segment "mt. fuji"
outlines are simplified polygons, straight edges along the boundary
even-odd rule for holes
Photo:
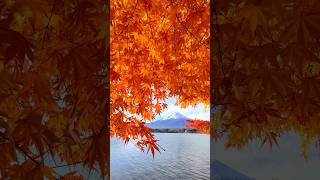
[[[186,128],[187,121],[186,123],[186,121],[191,119],[178,112],[177,112],[170,114],[170,115],[163,119],[158,120],[150,123],[147,123],[147,126],[153,129],[160,128]]]
[[[178,112],[176,112],[171,114],[170,115],[163,119],[163,120],[178,119],[191,119]]]

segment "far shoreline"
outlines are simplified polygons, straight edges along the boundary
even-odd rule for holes
[[[152,131],[150,132],[157,133],[201,133],[196,130],[197,129],[191,128],[155,128],[150,130]]]

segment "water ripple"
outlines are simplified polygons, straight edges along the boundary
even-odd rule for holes
[[[159,144],[167,150],[165,151],[161,151],[161,154],[157,153],[154,160],[150,154],[143,153],[140,151],[131,143],[127,145],[123,145],[122,142],[116,139],[111,139],[111,180],[150,180],[148,179],[156,180],[195,180],[193,179],[202,180],[209,180],[210,169],[209,136],[198,134],[172,134],[160,133],[155,135],[159,141]]]

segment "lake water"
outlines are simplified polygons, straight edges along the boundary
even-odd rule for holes
[[[133,143],[123,144],[123,142],[115,138],[111,139],[110,145],[111,147],[111,180],[169,180],[182,179],[187,180],[191,179],[204,180],[210,180],[210,140],[208,135],[198,134],[170,133],[155,133],[156,137],[159,141],[159,145],[165,149],[165,151],[161,150],[161,154],[158,152],[153,160],[151,153],[147,154],[140,151]]]

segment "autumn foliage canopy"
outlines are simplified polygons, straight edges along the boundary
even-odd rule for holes
[[[132,140],[136,142],[137,146],[143,150],[146,148],[153,153],[158,149],[154,136],[144,122],[151,121],[154,117],[167,107],[166,100],[170,97],[177,96],[177,103],[183,107],[200,103],[204,103],[209,104],[210,93],[209,89],[210,85],[209,33],[210,21],[209,1],[197,0],[166,1],[160,0],[154,0],[150,1],[144,0],[121,0],[112,2],[110,14],[111,18],[111,38],[110,42],[111,48],[110,73],[111,91],[110,95],[111,111],[110,134],[126,141]]]
[[[72,1],[56,0],[0,0],[0,7],[0,156],[0,179],[24,179],[41,180],[45,178],[54,179],[82,178],[81,174],[87,178],[92,170],[96,169],[100,171],[101,176],[105,176],[108,159],[107,153],[109,136],[106,120],[108,107],[107,92],[108,77],[106,55],[108,51],[106,41],[107,37],[106,20],[106,5],[97,0],[76,0]],[[72,167],[69,165],[80,165],[86,169],[76,172],[71,169],[65,174],[60,174],[58,170],[62,167]]]
[[[228,137],[227,147],[234,147],[241,148],[254,139],[260,139],[262,143],[273,145],[281,135],[293,131],[298,133],[302,139],[302,145],[304,152],[314,140],[320,141],[320,78],[320,3],[316,0],[284,0],[274,1],[260,0],[230,1],[218,1],[215,7],[213,21],[214,32],[213,36],[214,40],[212,57],[213,61],[213,97],[211,104],[215,109],[213,115],[216,131]]]
[[[99,0],[0,0],[0,174],[0,178],[15,179],[42,179],[83,178],[73,171],[60,175],[57,169],[64,166],[81,165],[89,170],[87,177],[93,169],[98,169],[103,177],[106,174],[109,160],[108,153],[110,136],[119,138],[126,142],[130,140],[135,141],[138,147],[153,153],[158,149],[156,139],[145,124],[166,108],[166,98],[177,97],[177,104],[183,107],[200,103],[210,104],[216,129],[210,132],[227,135],[228,139],[227,147],[243,147],[253,139],[258,138],[264,143],[274,144],[282,134],[292,131],[298,132],[302,138],[305,151],[312,141],[320,138],[320,6],[318,0],[285,0],[271,1],[267,0],[215,1],[213,21],[212,45],[213,49],[210,55],[210,0],[115,0],[110,2],[110,21],[106,18],[108,6]],[[208,123],[192,121],[193,125],[204,132],[209,132]],[[56,160],[54,164],[47,162],[49,157]],[[106,57],[110,51],[110,67]],[[107,42],[110,35],[110,48]],[[110,105],[108,96],[110,88]],[[107,27],[110,23],[110,34]]]

